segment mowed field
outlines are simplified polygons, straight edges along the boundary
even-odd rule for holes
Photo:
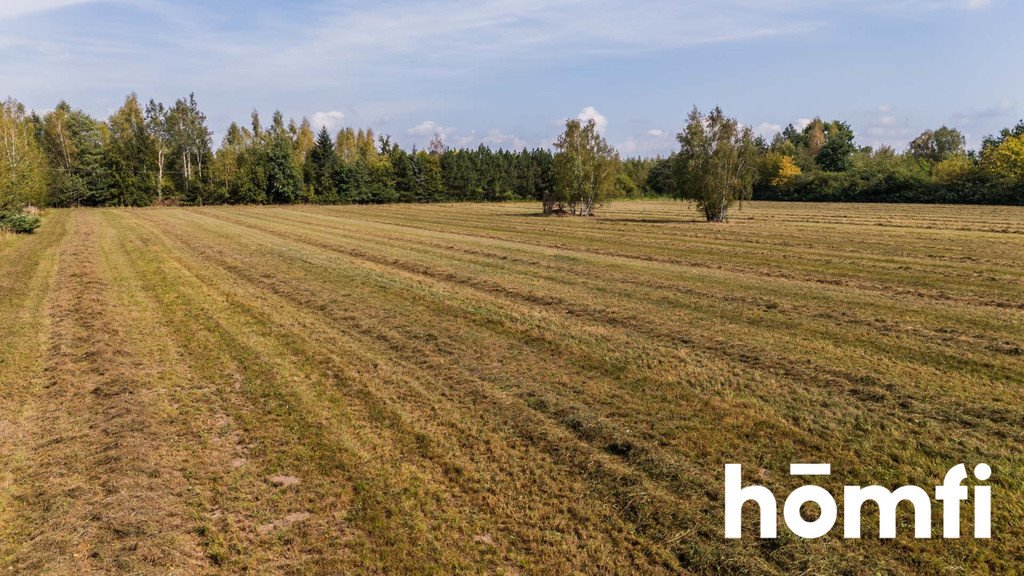
[[[703,224],[686,203],[616,202],[589,219],[537,217],[538,205],[416,205],[51,211],[36,235],[0,240],[0,573],[21,574],[614,574],[1014,574],[1024,560],[1024,208],[747,203],[726,225]],[[837,495],[843,484],[936,486],[955,463],[993,465],[993,540],[913,540],[907,513],[895,541],[878,541],[876,515],[865,516],[866,539],[846,542],[839,527],[821,540],[781,539],[757,540],[752,506],[741,542],[723,539],[723,464],[743,463],[745,482],[769,485],[780,501],[802,482],[788,476],[791,462],[831,462],[834,475],[822,483]],[[964,533],[972,535],[970,503],[964,505]],[[941,535],[940,506],[934,507],[934,535]]]

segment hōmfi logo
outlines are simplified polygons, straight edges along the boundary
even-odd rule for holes
[[[884,539],[896,537],[897,509],[901,502],[908,502],[913,506],[915,538],[923,539],[932,538],[932,500],[927,491],[919,486],[908,485],[891,490],[881,486],[843,486],[843,526],[844,538],[861,539],[861,512],[865,502],[875,502],[879,511],[879,537]],[[760,510],[760,537],[765,539],[776,538],[778,534],[777,520],[778,508],[775,496],[767,487],[757,485],[742,486],[742,466],[738,464],[725,464],[725,538],[741,539],[743,504],[754,502]],[[833,495],[821,486],[804,485],[790,493],[783,506],[783,518],[788,528],[797,536],[810,539],[820,538],[832,530],[838,519],[838,506]],[[946,473],[943,484],[934,488],[935,501],[942,502],[943,538],[959,539],[961,528],[961,503],[970,499],[969,488],[963,484],[968,477],[965,464],[957,464]],[[991,486],[973,487],[974,538],[991,538]],[[831,475],[831,464],[792,464],[789,471],[792,476],[814,477]],[[973,468],[974,477],[981,482],[988,481],[992,472],[989,465],[982,463]],[[815,503],[819,509],[819,516],[813,520],[803,519],[801,509],[806,503]]]

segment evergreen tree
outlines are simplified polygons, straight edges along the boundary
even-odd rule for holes
[[[144,114],[135,93],[127,97],[123,106],[108,119],[109,137],[106,149],[106,159],[110,176],[109,202],[121,206],[142,206],[151,204],[153,199],[153,189],[148,177],[148,171],[151,155],[151,141],[147,132]]]
[[[416,201],[423,202],[438,202],[444,200],[444,188],[442,179],[440,158],[438,153],[428,153],[420,150],[415,156],[417,171],[417,188]]]
[[[265,145],[266,177],[266,197],[268,202],[283,204],[295,202],[300,196],[302,189],[302,177],[293,160],[293,142],[284,124],[283,117],[280,112],[275,112],[272,126],[267,136]]]
[[[388,152],[388,157],[394,176],[396,200],[400,202],[416,202],[420,196],[420,185],[418,172],[419,168],[416,157],[417,153],[414,146],[413,154],[409,154],[397,146]]]
[[[323,126],[317,135],[315,142],[306,159],[304,169],[307,185],[311,188],[314,201],[321,202],[336,202],[339,198],[335,178],[340,161],[336,153],[334,144],[327,129]]]

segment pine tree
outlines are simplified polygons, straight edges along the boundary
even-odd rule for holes
[[[416,201],[423,202],[438,202],[444,200],[444,187],[442,178],[440,156],[437,152],[428,153],[424,151],[416,153],[417,175],[417,189]]]
[[[148,171],[151,155],[151,141],[147,132],[144,113],[135,94],[130,94],[121,108],[108,119],[109,139],[106,154],[111,180],[109,198],[114,204],[122,206],[141,206],[151,204],[153,188],[148,180]]]
[[[302,177],[293,160],[293,142],[284,124],[283,117],[279,111],[274,114],[271,128],[266,138],[265,150],[266,172],[266,199],[272,203],[292,203],[299,198],[302,188]]]
[[[312,189],[314,200],[320,202],[335,202],[338,198],[335,179],[338,166],[340,161],[336,153],[334,144],[326,127],[322,127],[317,136],[315,142],[306,159],[305,166],[306,182]]]

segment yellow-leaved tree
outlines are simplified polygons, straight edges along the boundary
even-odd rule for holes
[[[780,155],[774,176],[771,181],[771,184],[776,187],[782,187],[788,184],[794,178],[802,173],[801,169],[789,155]]]
[[[975,167],[971,159],[964,154],[957,154],[949,157],[937,163],[932,170],[932,180],[938,184],[945,186],[957,186],[963,182],[968,178]]]
[[[11,98],[0,104],[0,212],[18,210],[30,204],[44,205],[47,191],[46,162],[44,154],[35,137],[32,123],[23,105]]]
[[[999,145],[987,147],[983,152],[982,164],[986,169],[1001,178],[1024,181],[1024,135],[1019,136],[1012,135],[1005,137]]]

